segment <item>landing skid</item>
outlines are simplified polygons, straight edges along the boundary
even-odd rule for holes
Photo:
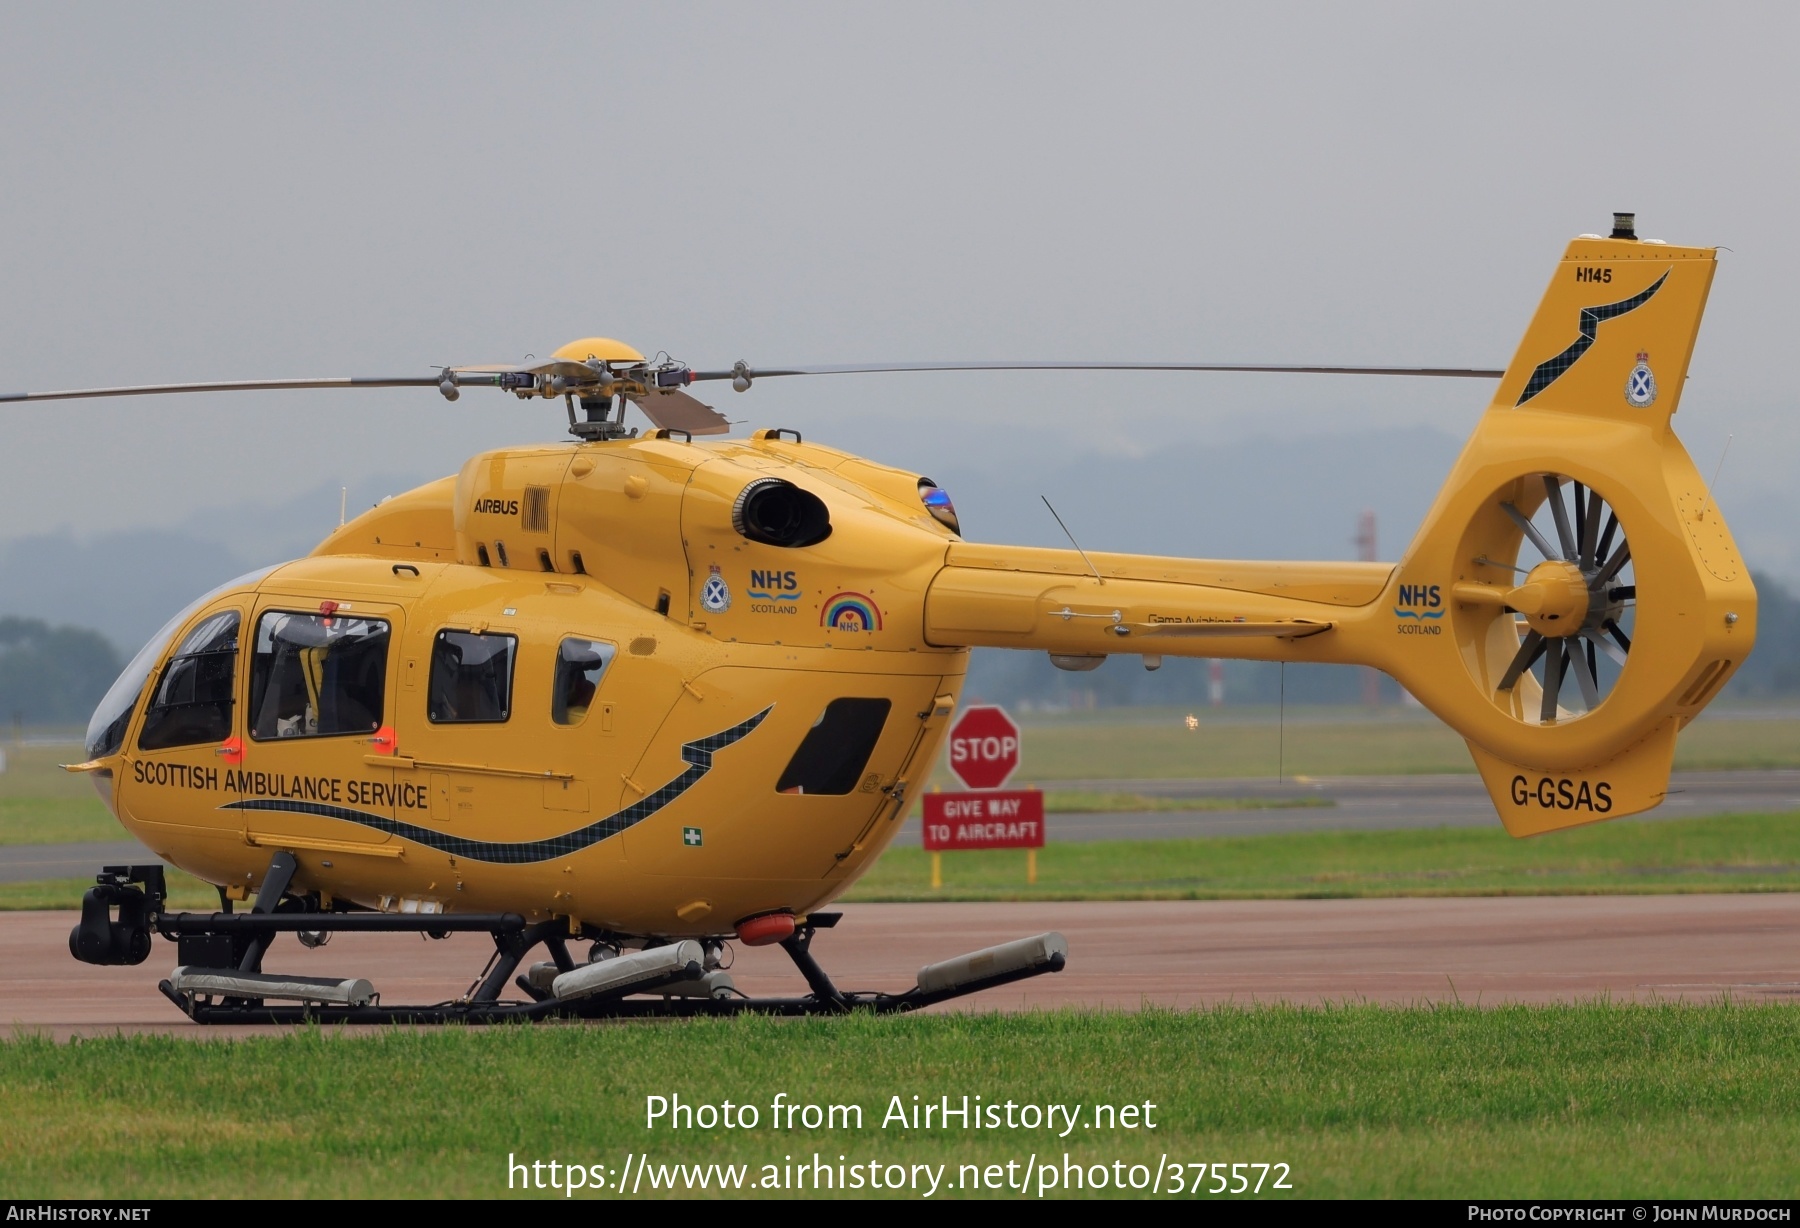
[[[433,914],[305,911],[308,902],[284,896],[296,866],[285,852],[275,858],[251,912],[163,913],[161,867],[106,867],[70,943],[79,959],[83,949],[127,954],[86,962],[137,963],[148,955],[148,942],[117,934],[108,945],[99,940],[105,924],[124,925],[141,915],[161,936],[177,942],[181,966],[158,988],[195,1023],[484,1024],[536,1020],[724,1016],[746,1014],[789,1016],[907,1012],[1064,968],[1067,947],[1060,934],[1036,935],[923,968],[914,987],[901,993],[847,992],[837,988],[809,950],[819,931],[836,926],[841,913],[814,913],[781,945],[811,991],[800,997],[750,997],[725,988],[706,996],[686,996],[707,977],[705,950],[695,942],[664,944],[598,964],[577,964],[568,951],[569,926],[565,918],[530,924],[519,914]],[[314,946],[335,933],[415,932],[441,938],[452,932],[489,932],[496,948],[487,966],[463,998],[426,1005],[383,1005],[366,980],[281,976],[262,972],[262,958],[277,935],[292,932]],[[528,976],[514,976],[525,957],[541,945],[551,958]],[[501,1000],[511,982],[531,1000]],[[136,914],[120,903],[142,894],[142,907]],[[106,905],[119,906],[120,922],[108,922]],[[609,938],[598,930],[583,936]]]

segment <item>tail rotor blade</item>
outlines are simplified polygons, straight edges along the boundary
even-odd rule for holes
[[[1591,643],[1573,643],[1565,650],[1572,659],[1576,680],[1581,692],[1586,708],[1590,711],[1598,705],[1600,700],[1597,680],[1595,676],[1592,655],[1594,650]]]
[[[1510,691],[1515,685],[1520,676],[1533,665],[1544,650],[1547,640],[1536,631],[1530,631],[1523,640],[1519,650],[1507,668],[1497,688],[1501,692]]]
[[[1619,527],[1619,523],[1615,514],[1609,508],[1606,523],[1595,549],[1595,560],[1606,558],[1610,551],[1613,539]]]
[[[1510,502],[1501,503],[1502,509],[1532,542],[1546,560],[1560,559],[1562,555],[1522,513]]]
[[[1625,652],[1629,653],[1631,646],[1631,641],[1627,634],[1614,620],[1608,619],[1603,625],[1607,631],[1611,634]]]
[[[1551,475],[1544,475],[1543,479],[1557,532],[1562,548],[1561,558],[1572,561],[1577,558],[1576,540],[1569,522],[1568,513],[1562,498],[1560,479]]]
[[[1540,718],[1543,723],[1552,723],[1556,720],[1559,694],[1568,653],[1565,646],[1559,643],[1550,647],[1546,661]]]
[[[1586,490],[1585,508],[1582,507],[1582,487],[1576,483],[1580,545],[1580,565],[1584,571],[1594,568],[1596,561],[1596,550],[1600,524],[1600,512],[1603,504],[1597,492]]]
[[[1616,664],[1622,667],[1627,661],[1626,653],[1619,647],[1602,637],[1599,632],[1590,629],[1583,632],[1583,637],[1588,643],[1590,651],[1597,648]]]
[[[1628,541],[1622,543],[1616,553],[1608,560],[1594,580],[1593,587],[1603,587],[1611,581],[1630,558],[1630,545]]]

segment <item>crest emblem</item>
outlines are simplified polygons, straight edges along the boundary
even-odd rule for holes
[[[700,600],[703,608],[712,613],[722,613],[730,608],[731,596],[729,588],[721,573],[720,565],[712,564],[709,568],[710,574],[701,587]]]
[[[1648,352],[1640,351],[1637,355],[1637,361],[1628,378],[1625,390],[1625,398],[1630,405],[1637,408],[1646,408],[1653,404],[1657,397],[1657,386],[1655,377],[1648,363]]]

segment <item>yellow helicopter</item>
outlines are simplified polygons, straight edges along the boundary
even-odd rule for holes
[[[950,722],[973,646],[1043,651],[1068,670],[1126,654],[1154,669],[1166,655],[1361,664],[1383,669],[1466,739],[1503,823],[1518,837],[1636,813],[1663,800],[1677,734],[1718,692],[1754,644],[1757,596],[1723,519],[1671,427],[1716,263],[1714,250],[1638,240],[1629,214],[1610,233],[1572,240],[1511,363],[1504,371],[1058,362],[697,370],[597,337],[525,366],[447,368],[420,378],[226,382],[18,394],[20,400],[266,388],[497,387],[521,398],[564,399],[573,442],[492,451],[345,524],[305,558],[234,581],[180,612],[131,662],[95,712],[81,765],[124,826],[165,861],[219,886],[221,912],[167,913],[161,866],[108,867],[84,901],[71,952],[88,963],[141,963],[156,932],[178,943],[180,965],[161,989],[195,1021],[532,1019],[647,1014],[906,1010],[1064,966],[1061,936],[1042,934],[933,965],[903,994],[840,992],[808,950],[838,916],[825,910],[891,842]],[[967,543],[950,498],[930,480],[770,428],[728,440],[726,419],[685,391],[694,384],[847,372],[1024,368],[1319,371],[1498,379],[1491,404],[1400,563],[1223,562]],[[476,989],[455,1004],[383,1005],[367,981],[265,973],[262,956],[281,932],[316,946],[336,931],[490,932],[497,951]],[[751,1000],[736,992],[719,958],[728,940],[783,944],[810,986],[805,997]],[[623,424],[628,403],[655,426],[641,435]],[[510,978],[539,944],[550,957]]]

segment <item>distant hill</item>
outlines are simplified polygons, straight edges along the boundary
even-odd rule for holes
[[[1047,495],[1085,548],[1096,550],[1229,558],[1352,558],[1357,517],[1366,507],[1377,514],[1380,558],[1397,559],[1415,531],[1462,445],[1451,433],[1427,429],[1388,429],[1294,439],[1265,437],[1212,446],[1108,436],[1102,423],[1080,459],[1048,463],[994,456],[991,433],[973,432],[962,462],[939,467],[930,475],[952,493],[970,539],[1056,547],[1067,543],[1039,496]],[[338,524],[339,484],[324,483],[300,496],[272,505],[248,504],[196,514],[177,524],[79,537],[66,533],[0,541],[0,614],[26,620],[10,677],[36,677],[57,693],[31,700],[30,711],[70,713],[83,720],[97,695],[85,664],[66,674],[44,673],[43,652],[65,653],[103,673],[134,652],[168,617],[202,593],[251,570],[304,555]],[[1041,654],[978,651],[971,668],[970,694],[994,700],[1062,705],[1200,704],[1208,688],[1205,662],[1171,660],[1155,674],[1125,656],[1088,675],[1057,672]],[[1758,650],[1726,694],[1737,697],[1800,693],[1800,601],[1765,573]],[[1288,698],[1295,702],[1357,702],[1363,674],[1349,667],[1309,666],[1286,671]],[[1272,703],[1283,677],[1271,664],[1231,663],[1225,670],[1228,703]],[[349,502],[349,515],[435,475],[402,475],[359,483]],[[1792,559],[1780,550],[1764,565],[1749,534],[1740,534],[1753,565],[1781,567]],[[25,709],[25,701],[0,692],[0,722]],[[98,631],[116,652],[106,657],[77,627]],[[1786,535],[1764,525],[1763,540],[1780,544]],[[1386,680],[1383,697],[1396,701],[1399,689]]]
[[[84,724],[124,664],[115,648],[102,636],[93,631],[66,626],[53,628],[41,620],[0,617],[0,720],[9,725]]]
[[[171,616],[202,594],[249,571],[305,555],[337,526],[341,487],[332,482],[277,505],[246,505],[200,513],[172,527],[131,529],[79,538],[67,532],[0,541],[0,614],[95,629],[129,657]],[[359,489],[387,496],[429,480],[425,477],[362,483]],[[348,514],[354,516],[377,500],[364,494],[349,503]]]
[[[1351,559],[1358,515],[1366,508],[1377,513],[1379,558],[1397,559],[1417,529],[1462,446],[1460,438],[1432,429],[1387,429],[1300,438],[1256,437],[1219,446],[1112,437],[1098,425],[1092,440],[1076,441],[1080,459],[1044,466],[1013,464],[985,453],[929,474],[955,499],[966,534],[973,540],[1064,547],[1068,542],[1041,500],[1046,495],[1085,549],[1209,558]]]

